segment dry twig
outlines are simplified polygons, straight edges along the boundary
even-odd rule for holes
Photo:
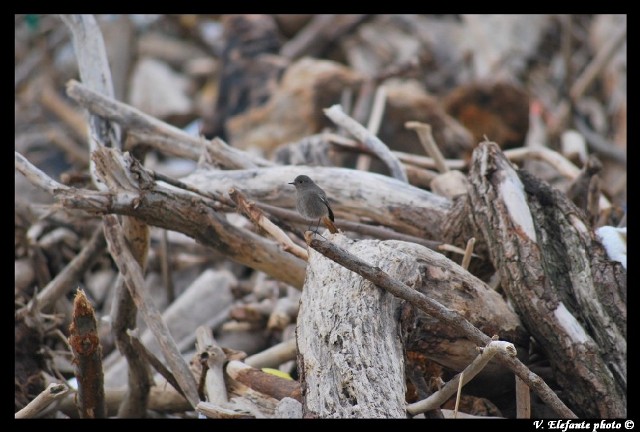
[[[325,114],[335,123],[348,131],[359,140],[386,164],[391,174],[391,176],[406,183],[408,179],[404,168],[396,157],[392,154],[387,146],[378,138],[370,133],[366,128],[344,113],[339,105],[336,105],[324,110]]]
[[[110,252],[117,264],[133,299],[136,305],[141,312],[148,326],[152,330],[163,350],[164,355],[181,387],[190,403],[195,408],[199,400],[195,381],[188,367],[177,348],[173,339],[147,291],[140,267],[130,252],[126,241],[121,230],[116,228],[119,224],[115,215],[107,215],[105,219],[105,235],[107,239]]]
[[[175,127],[146,114],[133,107],[96,92],[76,81],[72,80],[67,85],[67,95],[93,113],[118,124],[127,130],[127,137],[134,143],[142,143],[153,147],[166,154],[196,160],[201,156],[204,150],[221,166],[228,169],[247,168],[255,166],[272,166],[273,163],[239,150],[232,148],[218,138],[211,141],[192,136]]]
[[[446,164],[444,158],[437,145],[433,137],[431,125],[415,121],[410,121],[405,124],[406,128],[415,130],[418,135],[420,142],[428,155],[434,160],[437,168],[440,173],[445,173],[449,171],[449,169]]]
[[[238,209],[248,217],[252,222],[266,231],[274,237],[280,244],[284,250],[304,260],[308,260],[308,255],[306,250],[297,245],[279,228],[268,219],[264,215],[256,206],[254,202],[250,201],[237,189],[230,189],[229,195],[236,205]]]
[[[272,367],[276,367],[285,362],[296,358],[296,351],[297,347],[295,338],[290,339],[280,343],[271,347],[266,350],[248,357],[244,360],[246,364],[255,368]]]
[[[19,411],[15,413],[15,419],[29,418],[33,418],[48,407],[50,405],[64,396],[68,392],[69,388],[64,384],[52,383],[33,400],[27,405]]]
[[[455,376],[449,381],[438,391],[434,393],[426,399],[406,406],[408,414],[415,416],[415,415],[436,409],[446,402],[457,390],[460,395],[460,387],[473,379],[499,351],[511,356],[515,356],[516,352],[515,347],[510,342],[493,340],[484,347],[479,349],[480,353],[467,368]]]

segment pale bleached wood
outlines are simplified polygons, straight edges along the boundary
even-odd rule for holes
[[[299,305],[299,296],[293,298],[288,296],[279,298],[276,302],[273,310],[269,316],[267,323],[267,329],[274,331],[283,331],[290,323],[295,322],[298,313]],[[295,292],[299,294],[296,290]]]
[[[405,389],[403,347],[399,338],[400,326],[396,316],[399,304],[393,296],[379,289],[361,277],[317,253],[314,249],[310,249],[310,256],[297,324],[298,365],[303,391],[303,415],[324,418],[405,418]],[[388,268],[394,257],[391,250],[376,247],[374,241],[362,241],[354,243],[341,234],[330,235],[331,242],[341,246],[383,268]]]
[[[336,226],[340,228],[340,217],[354,217],[370,219],[379,224],[390,227],[400,232],[436,240],[440,238],[440,227],[452,203],[447,199],[386,176],[344,168],[322,167],[282,166],[281,167],[226,171],[199,171],[180,179],[184,182],[211,192],[224,193],[233,187],[240,187],[249,198],[268,204],[295,209],[295,188],[288,184],[300,174],[308,175],[317,184],[324,189],[336,216]]]
[[[209,418],[216,419],[243,419],[254,418],[257,417],[249,411],[238,407],[232,407],[232,404],[228,404],[224,406],[209,402],[201,401],[196,407],[197,411]]]
[[[225,405],[228,401],[227,391],[224,379],[224,375],[223,366],[227,359],[226,355],[220,346],[216,343],[210,328],[201,326],[196,329],[196,342],[197,356],[205,361],[208,368],[206,372],[204,390],[208,402],[219,405]]]
[[[143,143],[159,150],[166,154],[196,160],[201,157],[204,151],[219,165],[226,168],[247,168],[255,166],[271,166],[273,163],[254,155],[231,147],[218,138],[211,141],[190,135],[178,128],[161,121],[127,104],[117,101],[110,97],[105,96],[72,79],[67,85],[67,94],[77,102],[93,113],[120,125],[128,131],[128,136],[137,143]]]
[[[114,98],[114,90],[103,37],[95,18],[91,15],[68,14],[59,16],[71,31],[80,76],[85,85],[93,91],[110,98]],[[121,148],[120,135],[120,130],[108,120],[92,113],[89,117],[89,125],[88,142],[91,153],[100,146],[112,146],[116,148]],[[100,183],[94,176],[94,181],[99,188]],[[90,164],[93,177],[93,165]]]
[[[236,204],[239,209],[255,224],[263,229],[276,239],[284,250],[291,253],[301,259],[306,261],[308,257],[307,251],[294,243],[287,235],[287,234],[269,220],[260,209],[258,209],[254,202],[248,200],[246,196],[236,189],[231,189],[228,194]]]
[[[376,135],[378,134],[380,126],[384,113],[386,101],[386,90],[383,85],[378,87],[376,91],[371,112],[367,126],[367,129],[371,134]]]
[[[407,301],[419,309],[463,334],[470,340],[479,345],[486,345],[492,340],[458,313],[443,306],[440,302],[436,301],[401,282],[393,278],[378,266],[373,266],[341,247],[335,240],[331,242],[321,239],[321,237],[309,232],[307,236],[307,243],[315,250],[344,267],[374,283],[379,287],[402,299]],[[502,364],[510,369],[526,382],[559,416],[570,418],[576,418],[575,414],[564,404],[547,384],[538,376],[531,371],[516,358],[501,353],[496,357]],[[304,296],[299,316],[303,317]],[[302,364],[304,360],[299,358],[300,369],[304,369]],[[310,263],[313,262],[313,255],[310,255]],[[316,295],[322,295],[322,291]],[[303,352],[302,346],[299,352]],[[301,342],[299,338],[299,347]],[[317,367],[314,363],[313,367]]]
[[[145,415],[150,385],[148,364],[144,363],[129,342],[126,329],[135,329],[138,305],[133,298],[133,280],[125,289],[123,282],[127,275],[117,281],[117,297],[114,303],[116,306],[112,326],[118,348],[124,353],[130,365],[129,378],[129,392],[118,413],[119,417],[141,417]],[[90,90],[109,98],[114,98],[114,88],[101,30],[93,15],[60,15],[62,19],[72,32],[74,48],[81,79]],[[126,252],[139,264],[140,271],[144,273],[149,247],[149,226],[142,221],[134,218],[124,217],[121,225],[116,223],[109,224],[112,243],[121,236],[129,241]],[[94,113],[89,113],[89,147],[92,157],[99,149],[110,148],[120,149],[124,146],[121,140],[121,130],[119,125]],[[122,180],[126,184],[128,179],[119,179],[107,172],[112,166],[101,165],[104,159],[91,157],[90,170],[94,185],[100,190],[109,189],[112,193]],[[183,377],[180,370],[175,370],[182,387],[189,384],[188,377]],[[183,388],[193,405],[196,401],[188,388]],[[106,216],[103,221],[107,229],[107,219],[113,219]],[[178,360],[173,366],[181,366]],[[118,175],[123,173],[118,169]]]
[[[444,158],[433,137],[431,125],[415,121],[405,122],[405,127],[409,129],[415,130],[418,135],[419,140],[425,151],[435,162],[438,170],[441,174],[450,171],[445,162]]]
[[[95,18],[91,15],[70,15],[59,15],[63,21],[72,32],[74,47],[79,65],[80,78],[88,87],[101,94],[113,97],[114,93],[111,75],[110,71],[103,37]]]
[[[188,401],[181,395],[169,384],[161,378],[157,384],[150,389],[148,409],[162,413],[183,413],[192,409]],[[107,415],[111,417],[117,414],[118,408],[128,391],[125,387],[117,388],[105,388],[105,396],[107,408]],[[73,394],[69,394],[60,401],[59,410],[66,415],[72,418],[78,418],[78,413]]]
[[[444,403],[459,390],[460,379],[462,376],[462,385],[466,384],[474,378],[500,350],[508,355],[516,357],[516,350],[513,344],[503,341],[491,341],[488,345],[480,349],[480,354],[460,373],[455,376],[439,390],[424,400],[411,404],[407,406],[407,412],[412,415],[415,415],[439,408]]]
[[[433,192],[439,195],[452,199],[458,196],[466,194],[468,189],[468,183],[466,175],[459,171],[455,170],[450,170],[441,174],[440,174],[431,180],[430,187]]]
[[[607,260],[589,225],[565,195],[524,171],[516,171],[496,143],[484,142],[474,151],[470,176],[470,198],[474,211],[472,217],[487,245],[493,265],[499,272],[503,288],[556,371],[557,382],[564,390],[565,397],[586,416],[607,417],[624,417],[626,413],[627,366],[626,301],[626,273],[619,264]]]
[[[388,265],[417,291],[438,302],[454,313],[465,316],[469,323],[492,336],[497,334],[521,347],[528,345],[528,337],[518,317],[499,294],[451,260],[439,253],[415,244],[399,241],[390,240],[385,242],[371,241],[370,247],[384,251],[392,263]],[[405,324],[411,331],[405,334],[405,349],[424,353],[428,358],[456,371],[464,369],[477,355],[476,347],[480,344],[458,330],[449,323],[427,314],[417,313],[413,319],[405,317]],[[483,377],[490,378],[496,382],[507,381],[511,385],[511,374],[502,365],[492,361],[483,372]]]
[[[178,351],[174,340],[160,314],[149,295],[149,291],[145,288],[141,270],[139,265],[129,250],[121,229],[115,228],[119,224],[116,216],[108,214],[105,218],[105,234],[110,252],[115,261],[136,306],[141,312],[149,328],[161,347],[165,358],[191,405],[195,408],[199,400],[195,381],[186,363]]]
[[[71,191],[71,188],[54,180],[41,170],[33,165],[22,155],[16,151],[15,154],[15,169],[23,175],[29,182],[53,195],[57,193]]]
[[[31,418],[35,417],[53,403],[60,400],[68,392],[69,388],[64,384],[58,384],[52,383],[27,405],[14,414],[16,419]]]
[[[335,105],[324,110],[325,114],[335,123],[345,129],[360,141],[370,150],[384,162],[393,177],[401,181],[406,183],[408,180],[406,172],[404,168],[395,155],[391,153],[387,145],[374,135],[369,132],[366,128],[344,113],[340,105]]]
[[[558,173],[566,178],[573,180],[580,174],[580,169],[559,153],[545,147],[537,147],[533,148],[521,148],[505,150],[504,154],[511,162],[520,162],[532,159],[541,160],[551,165]],[[611,202],[601,194],[599,201],[599,207],[601,211],[611,208]]]
[[[113,184],[117,189],[110,193],[71,188],[55,182],[17,153],[15,157],[17,170],[21,172],[35,185],[48,191],[65,207],[102,214],[111,213],[133,216],[151,225],[183,233],[195,239],[200,243],[214,248],[233,260],[266,273],[295,287],[299,288],[303,285],[305,265],[303,261],[279,249],[275,243],[231,224],[224,215],[214,210],[215,203],[191,193],[185,193],[179,189],[167,187],[153,181],[153,176],[130,157],[109,149],[94,152],[94,157],[109,159],[107,163],[111,168],[105,171],[118,178]]]
[[[473,254],[473,250],[475,243],[475,238],[472,238],[468,240],[464,255],[461,263],[461,267],[467,270],[469,266],[470,261]]]
[[[170,333],[175,340],[180,340],[193,333],[198,326],[206,321],[208,317],[216,315],[231,305],[232,299],[231,288],[237,281],[229,271],[221,271],[205,270],[162,314],[162,319],[166,324]],[[113,353],[106,360],[110,366],[106,372],[105,379],[109,386],[114,387],[124,384],[126,377],[126,366],[118,353]],[[145,330],[140,338],[143,343],[152,353],[159,355],[161,351],[156,339],[150,330]]]
[[[392,151],[393,154],[403,163],[423,168],[434,170],[438,168],[438,164],[434,159],[430,157],[397,151]],[[326,132],[322,134],[326,140],[334,144],[354,151],[371,152],[371,151],[363,147],[355,140],[335,134],[335,133]],[[457,159],[444,159],[445,166],[450,169],[462,169],[468,165],[465,161]]]
[[[202,153],[204,139],[189,136],[176,128],[144,114],[129,106],[97,94],[79,83],[71,81],[68,85],[67,93],[90,110],[126,127],[129,135],[143,134],[150,145],[157,144],[161,150],[171,154],[183,157],[198,158]],[[224,146],[219,142],[215,140],[206,146],[216,145],[219,150],[219,156],[215,157],[216,161],[228,161],[222,163],[229,167],[238,167],[239,156],[238,151]],[[416,215],[405,215],[408,221],[416,220],[418,225],[424,227],[437,227],[438,216],[418,210]],[[380,193],[365,200],[368,205],[358,204],[356,210],[364,209],[364,216],[369,217],[367,209],[373,203],[378,202],[378,198],[386,194]],[[367,178],[354,178],[354,182],[373,185],[372,191],[365,191],[367,195],[377,190],[377,185]],[[425,236],[425,229],[406,227],[407,223],[402,223],[405,227],[404,231],[421,236]],[[247,159],[253,164],[259,166],[271,163],[259,160],[254,157]],[[372,218],[382,221],[393,219],[392,215],[388,213]],[[229,187],[236,186],[227,184],[217,190],[223,194]],[[337,190],[348,190],[342,185],[336,185]],[[447,206],[442,201],[439,205],[436,200],[435,206]],[[194,174],[192,178],[196,179],[202,174]],[[345,212],[350,213],[355,209],[348,208]],[[283,171],[294,167],[282,167]],[[392,211],[395,203],[389,203]],[[294,176],[290,179],[286,179],[285,183],[293,180]],[[390,192],[388,185],[384,190]],[[426,216],[421,224],[422,215]],[[395,192],[386,195],[392,197]],[[215,182],[210,187],[215,188]],[[406,203],[401,206],[406,209]],[[189,181],[189,177],[183,180]],[[275,183],[272,188],[276,187]]]
[[[269,367],[274,368],[285,362],[296,358],[296,351],[297,347],[295,337],[271,347],[261,352],[248,357],[245,359],[245,363],[250,366],[257,368]]]
[[[369,236],[383,240],[389,239],[393,239],[416,243],[437,251],[442,246],[441,242],[425,239],[424,238],[400,233],[389,228],[344,220],[340,220],[340,229],[344,231],[349,231],[360,234],[364,236]],[[295,210],[291,210],[262,203],[257,203],[258,207],[279,218],[297,223],[303,228],[308,226],[308,221],[304,218]],[[456,253],[462,254],[464,251],[458,249]]]

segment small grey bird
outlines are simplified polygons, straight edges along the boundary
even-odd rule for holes
[[[331,233],[339,232],[334,224],[334,215],[327,199],[325,192],[306,175],[298,175],[294,181],[289,183],[295,186],[297,194],[296,207],[299,213],[305,218],[311,220],[318,220],[316,231],[321,220]]]

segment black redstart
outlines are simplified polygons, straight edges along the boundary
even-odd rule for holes
[[[338,233],[337,229],[334,224],[334,216],[324,191],[317,185],[306,175],[298,175],[294,181],[289,183],[295,186],[297,194],[296,207],[299,213],[305,218],[311,220],[318,220],[316,231],[321,220],[331,233]]]

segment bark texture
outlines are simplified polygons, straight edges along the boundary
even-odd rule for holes
[[[310,255],[298,319],[297,336],[299,351],[298,362],[303,384],[303,416],[308,417],[335,418],[405,418],[405,387],[403,349],[399,333],[398,309],[399,301],[392,296],[361,277],[310,249]],[[403,260],[393,259],[394,250],[380,241],[362,241],[354,243],[342,235],[334,235],[332,240],[372,264],[379,266],[393,275],[401,276]]]
[[[356,274],[319,255],[315,250],[311,249],[298,319],[299,366],[304,398],[304,414],[308,417],[405,417],[404,349],[419,352],[453,370],[463,370],[477,355],[476,344],[442,322],[421,312],[417,312],[408,304],[398,300]],[[526,346],[528,336],[517,316],[497,293],[441,254],[408,242],[367,240],[353,242],[340,234],[328,239],[366,262],[461,314],[484,332]],[[513,374],[499,364],[491,362],[483,373],[487,376],[512,382]]]
[[[475,150],[470,176],[470,200],[474,209],[473,217],[487,244],[493,265],[499,272],[504,290],[516,307],[525,324],[547,355],[555,371],[558,383],[563,389],[570,406],[580,417],[626,417],[627,346],[626,339],[626,273],[620,264],[607,259],[583,213],[561,193],[524,171],[517,172],[495,143],[484,142]]]

